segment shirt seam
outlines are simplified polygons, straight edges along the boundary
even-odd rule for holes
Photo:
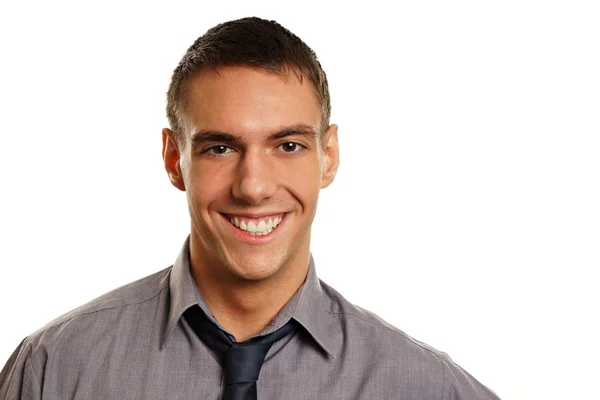
[[[116,309],[139,304],[149,301],[160,295],[164,290],[168,290],[168,286],[161,289],[156,293],[145,299],[138,301],[119,305],[111,307],[106,307],[96,310],[78,314],[70,318],[45,327],[43,330],[37,332],[41,337],[41,334],[51,329],[61,325],[66,324],[78,318],[87,316],[103,311]],[[51,357],[48,361],[49,365],[53,364],[54,360],[58,351],[54,351]],[[30,354],[33,357],[33,347]]]
[[[401,336],[423,349],[435,356],[437,360],[443,362],[444,361],[440,355],[435,351],[420,343],[413,338],[406,334],[402,332],[392,328],[384,324],[367,320],[360,316],[349,312],[333,312],[328,310],[324,310],[328,313],[334,315],[349,315],[355,317],[360,320],[364,322],[384,328],[397,334]]]
[[[443,395],[448,391],[446,390],[447,386],[447,378],[446,371],[447,365],[444,361],[442,364],[442,386],[441,390],[440,399],[443,400],[446,396]]]
[[[72,321],[77,318],[86,316],[97,313],[97,312],[116,309],[139,304],[149,301],[160,295],[164,290],[169,290],[169,285],[161,289],[153,295],[145,299],[140,301],[123,304],[117,306],[111,307],[107,307],[85,313],[79,314],[69,319],[48,327],[44,331],[68,322]],[[59,351],[54,351],[51,357],[48,361],[51,366],[54,362],[54,360]]]
[[[33,376],[40,391],[41,393],[41,382],[37,375],[33,366],[31,363],[31,358],[27,358],[26,363],[26,365],[30,368],[32,375]]]
[[[161,288],[157,293],[153,294],[149,297],[139,301],[131,302],[126,303],[108,307],[105,307],[91,311],[85,312],[75,315],[68,319],[59,321],[54,324],[46,326],[41,332],[44,332],[59,325],[67,323],[77,318],[87,316],[99,312],[103,311],[116,309],[133,305],[137,305],[151,300],[160,295],[164,290],[168,290],[170,288],[168,287]]]
[[[33,347],[29,339],[30,338],[25,338],[23,342],[20,346],[22,346],[17,357],[14,362],[14,363],[11,367],[13,372],[9,375],[10,379],[7,389],[6,393],[10,393],[13,387],[14,383],[14,366],[19,365],[19,361],[23,358],[25,358],[25,366],[28,360],[29,361],[33,351]]]

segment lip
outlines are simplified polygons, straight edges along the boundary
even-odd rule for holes
[[[275,216],[284,215],[287,213],[285,212],[278,211],[276,212],[270,212],[258,213],[254,214],[250,213],[246,214],[225,213],[221,214],[230,217],[230,216],[248,219],[258,219],[269,216]]]
[[[226,214],[220,214],[223,220],[224,224],[228,227],[227,229],[232,232],[236,239],[244,243],[253,245],[260,244],[265,244],[271,241],[276,239],[281,233],[282,229],[287,221],[289,213],[283,213],[282,220],[278,225],[273,231],[266,235],[252,235],[234,226],[229,220],[229,216]],[[276,214],[263,214],[258,216],[260,217],[269,215],[278,215]],[[236,214],[235,214],[235,216],[241,216]],[[258,218],[255,215],[254,218]],[[250,216],[248,215],[242,215],[245,216]]]

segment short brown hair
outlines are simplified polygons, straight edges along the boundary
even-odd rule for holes
[[[179,146],[182,143],[186,108],[186,99],[188,83],[198,71],[205,69],[217,69],[224,66],[248,66],[257,67],[286,76],[290,72],[295,72],[301,81],[305,75],[313,85],[321,106],[321,138],[328,128],[331,110],[330,97],[327,79],[314,51],[298,37],[276,22],[253,17],[249,17],[219,24],[210,29],[202,36],[197,39],[188,50],[173,73],[168,91],[166,114]]]

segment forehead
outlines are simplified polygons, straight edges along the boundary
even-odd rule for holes
[[[207,129],[214,129],[241,135],[257,135],[269,133],[282,127],[297,124],[311,125],[317,132],[320,122],[320,105],[312,84],[308,79],[302,79],[294,72],[284,75],[258,68],[239,66],[230,66],[212,70],[201,70],[188,85],[186,115],[194,130]]]

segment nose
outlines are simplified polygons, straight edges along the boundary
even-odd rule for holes
[[[261,154],[258,151],[254,152],[247,151],[243,156],[237,169],[237,173],[232,192],[234,197],[244,200],[251,204],[257,205],[274,195],[276,188],[276,169],[272,162],[268,154]]]

